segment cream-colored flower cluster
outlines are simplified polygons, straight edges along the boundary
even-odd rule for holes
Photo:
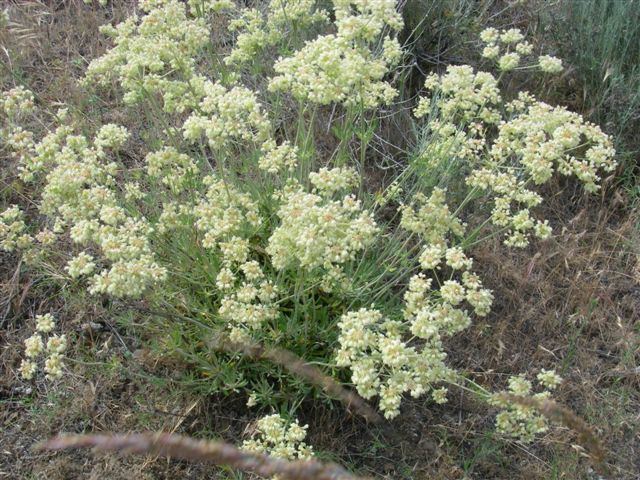
[[[538,58],[538,65],[540,70],[546,73],[560,73],[563,69],[562,62],[559,58],[547,55],[543,55]]]
[[[437,245],[441,246],[446,244],[446,238],[449,233],[459,237],[463,235],[465,226],[460,220],[453,215],[446,203],[446,190],[439,188],[434,188],[430,196],[428,197],[421,193],[414,194],[411,205],[403,205],[400,207],[401,217],[401,227],[410,232],[417,234],[429,245]]]
[[[182,203],[173,199],[170,199],[162,203],[162,211],[157,221],[154,226],[159,234],[166,234],[170,232],[175,232],[182,229],[189,228],[194,224],[194,206],[191,202]]]
[[[465,227],[456,216],[451,213],[445,201],[445,193],[443,189],[435,188],[429,198],[419,194],[414,196],[414,205],[402,206],[400,210],[402,215],[400,226],[408,231],[419,235],[424,244],[418,260],[423,270],[431,270],[437,273],[445,268],[452,272],[448,280],[439,281],[439,292],[433,291],[436,301],[428,300],[427,290],[431,289],[431,279],[427,279],[420,274],[412,278],[405,296],[405,318],[412,322],[411,332],[419,338],[428,339],[434,331],[438,336],[440,331],[444,331],[449,336],[467,327],[470,321],[467,311],[459,307],[465,301],[473,308],[476,315],[485,316],[489,313],[493,300],[491,291],[483,288],[480,278],[470,271],[474,260],[466,255],[463,248],[452,244],[452,240],[463,236]],[[453,275],[456,271],[461,276],[457,281]]]
[[[363,308],[356,312],[349,312],[341,317],[339,343],[336,359],[338,365],[349,367],[352,373],[351,379],[360,394],[368,399],[376,395],[380,397],[379,407],[387,418],[393,418],[398,415],[403,393],[408,392],[416,398],[430,391],[434,400],[441,403],[446,401],[446,388],[434,388],[435,383],[452,380],[453,372],[444,362],[446,357],[442,344],[442,340],[463,330],[470,325],[470,314],[461,305],[465,301],[473,307],[477,315],[484,316],[489,312],[493,299],[491,292],[483,288],[479,277],[467,270],[462,273],[462,281],[447,280],[437,289],[433,288],[433,280],[420,273],[412,277],[404,296],[405,304],[403,321],[386,319],[378,310]],[[449,258],[459,261],[464,255],[452,248],[448,253]]]
[[[271,128],[271,124],[254,92],[244,87],[238,86],[229,89],[218,83],[206,81],[204,87],[204,97],[199,105],[199,110],[191,114],[183,126],[184,137],[188,140],[195,142],[200,140],[202,136],[206,138],[210,147],[216,151],[230,146],[233,142],[248,142],[261,143],[268,139]]]
[[[444,74],[440,76],[430,74],[425,81],[425,88],[430,92],[429,96],[421,97],[413,114],[418,118],[428,117],[426,128],[430,136],[419,156],[429,162],[431,159],[456,157],[473,163],[486,147],[487,129],[497,124],[502,120],[501,107],[502,99],[497,81],[489,72],[474,72],[472,67],[465,65],[460,66],[449,66]]]
[[[147,154],[145,159],[147,166],[147,174],[154,179],[158,179],[165,185],[175,194],[182,192],[188,185],[189,180],[197,173],[197,167],[194,161],[188,155],[180,153],[173,147],[165,147],[161,150]]]
[[[521,397],[530,397],[536,400],[544,400],[549,399],[553,390],[562,382],[562,378],[553,371],[543,369],[536,377],[543,390],[534,394],[532,382],[521,376],[511,377],[508,382],[508,392],[503,392],[493,395],[490,403],[503,409],[496,417],[496,425],[498,433],[517,438],[524,443],[533,442],[535,436],[548,430],[548,420],[535,407],[522,405],[516,402],[511,402],[500,395],[506,393]]]
[[[295,265],[309,271],[319,267],[335,272],[340,265],[355,258],[356,254],[360,252],[373,241],[378,230],[371,213],[363,209],[360,202],[352,195],[344,195],[340,200],[332,200],[325,192],[309,193],[297,184],[291,184],[281,193],[280,204],[277,214],[282,222],[273,232],[269,240],[267,251],[275,268],[280,269]],[[321,185],[322,172],[315,180]]]
[[[386,28],[400,30],[403,26],[402,16],[397,9],[397,3],[393,0],[333,0],[337,29],[340,36],[354,40],[358,39],[373,43]]]
[[[307,434],[307,425],[300,426],[297,420],[291,422],[278,414],[272,414],[264,417],[258,420],[252,438],[243,442],[242,448],[248,451],[265,454],[289,460],[305,460],[313,457],[313,451],[312,447],[304,442]]]
[[[258,162],[258,167],[263,170],[269,173],[276,174],[287,171],[292,171],[298,166],[298,146],[292,145],[289,141],[285,141],[278,146],[274,139],[269,139],[263,143],[261,150],[262,154]]]
[[[221,298],[218,314],[226,323],[233,341],[244,341],[253,331],[258,330],[268,321],[276,317],[278,313],[275,302],[279,291],[272,281],[267,278],[259,262],[251,259],[251,247],[248,238],[251,232],[260,226],[261,219],[258,215],[257,208],[248,195],[239,192],[223,182],[211,179],[207,197],[194,211],[198,220],[197,227],[206,231],[202,244],[208,248],[218,247],[223,264],[216,277],[216,286],[220,292]]]
[[[32,379],[37,372],[38,368],[37,360],[42,354],[46,354],[47,357],[44,362],[44,370],[46,374],[46,378],[50,380],[60,378],[63,373],[63,354],[67,346],[67,340],[65,335],[49,335],[45,342],[43,336],[51,333],[55,327],[55,318],[49,313],[42,315],[36,315],[36,333],[24,341],[26,358],[22,360],[20,367],[20,372],[22,377],[27,380]]]
[[[421,194],[415,195],[413,204],[402,206],[400,226],[419,237],[425,244],[418,260],[422,268],[431,271],[433,278],[419,272],[411,278],[404,296],[403,319],[390,320],[377,310],[363,308],[356,312],[349,312],[342,316],[340,322],[339,348],[336,355],[337,365],[349,367],[352,373],[351,379],[360,394],[367,398],[379,395],[380,408],[388,419],[398,415],[403,393],[409,392],[414,398],[430,391],[434,400],[441,403],[446,401],[446,387],[434,388],[435,383],[451,380],[453,372],[444,362],[446,355],[441,344],[444,338],[458,333],[470,325],[471,317],[464,305],[470,305],[477,316],[487,316],[494,300],[491,291],[483,287],[480,278],[471,271],[472,261],[459,246],[450,246],[450,237],[462,237],[465,227],[450,211],[445,201],[445,190],[435,188],[430,198]],[[440,279],[445,268],[450,271],[447,280]]]
[[[229,31],[238,32],[235,45],[231,53],[223,60],[229,65],[246,63],[252,61],[258,53],[279,43],[295,32],[303,32],[312,28],[317,24],[325,22],[328,16],[326,11],[318,8],[316,0],[270,0],[264,15],[256,8],[244,9],[239,17],[229,23]]]
[[[192,218],[197,230],[203,233],[201,243],[204,248],[216,250],[223,264],[216,277],[216,285],[221,295],[220,305],[218,311],[220,319],[227,322],[233,341],[242,341],[254,330],[260,329],[266,321],[276,317],[278,312],[274,305],[277,295],[277,288],[265,275],[260,264],[251,258],[252,249],[249,239],[261,225],[262,221],[257,205],[248,194],[242,193],[230,184],[213,176],[209,176],[204,179],[207,190],[203,198],[193,207],[171,203],[166,205],[160,222],[164,224],[166,229],[171,228],[172,218],[179,225],[179,216]]]
[[[542,102],[536,102],[501,126],[490,152],[492,159],[496,162],[508,157],[516,157],[528,176],[534,184],[539,185],[548,181],[556,170],[563,175],[574,175],[584,184],[586,191],[593,192],[598,191],[600,178],[596,172],[601,169],[608,173],[615,169],[616,163],[613,158],[615,154],[610,137],[602,132],[601,128],[584,120],[581,115],[569,111],[563,107],[554,107]]]
[[[33,133],[18,126],[12,126],[3,131],[0,131],[2,133],[7,146],[9,146],[18,158],[26,158],[34,146],[33,137]]]
[[[18,250],[22,252],[22,258],[27,265],[31,265],[36,264],[41,257],[44,247],[49,247],[57,240],[57,234],[46,227],[42,229],[34,235],[29,234],[24,214],[17,205],[13,205],[0,214],[0,250],[11,252]]]
[[[67,136],[72,135],[73,129],[66,125],[60,125],[45,135],[39,142],[34,144],[31,140],[33,136],[30,132],[23,132],[30,139],[19,147],[14,147],[14,151],[19,159],[19,166],[20,178],[27,182],[35,181],[36,176],[54,163],[54,157],[56,156]]]
[[[27,233],[27,226],[24,220],[24,214],[17,205],[13,205],[0,214],[0,248],[5,251],[11,252],[17,249],[26,249],[30,247],[34,240],[32,236]]]
[[[218,13],[234,9],[235,7],[233,0],[188,0],[187,2],[189,6],[190,13],[195,16],[203,16],[212,13]]]
[[[467,65],[448,66],[445,73],[441,77],[430,73],[425,82],[425,86],[435,98],[421,97],[414,113],[417,118],[421,118],[435,110],[441,122],[447,122],[455,127],[460,124],[468,124],[472,122],[481,122],[491,124],[495,124],[502,120],[499,107],[502,99],[496,79],[489,72],[474,72],[473,68]]]
[[[397,91],[387,82],[382,80],[392,66],[383,58],[374,58],[368,49],[354,47],[350,40],[334,35],[326,35],[308,43],[292,57],[279,59],[274,68],[277,74],[270,82],[270,90],[289,92],[297,99],[325,105],[332,103],[342,103],[348,106],[361,106],[368,109],[383,104],[388,104],[397,96]]]
[[[532,189],[536,185],[546,183],[556,172],[565,175],[574,175],[581,181],[588,192],[595,192],[600,188],[598,171],[612,172],[616,167],[611,139],[597,126],[585,121],[581,116],[562,107],[552,107],[542,102],[535,102],[499,126],[498,133],[481,167],[472,172],[467,181],[469,185],[492,193],[494,205],[492,220],[494,224],[507,229],[506,244],[521,247],[528,245],[528,236],[532,234],[543,239],[551,235],[551,229],[547,221],[533,219],[530,209],[542,203],[542,197]]]
[[[155,0],[140,3],[140,8],[145,13],[140,19],[135,15],[114,27],[108,25],[101,27],[101,32],[113,37],[115,45],[103,56],[93,60],[88,67],[84,83],[88,85],[96,82],[106,84],[113,79],[117,79],[124,91],[124,101],[128,103],[136,103],[149,96],[158,93],[164,96],[164,108],[168,111],[182,111],[197,104],[199,96],[193,93],[202,82],[197,79],[194,59],[209,40],[209,30],[203,18],[191,18],[187,16],[186,5],[176,0]]]
[[[10,118],[24,117],[32,112],[34,107],[34,97],[31,91],[21,86],[3,92],[0,98],[0,109]]]
[[[208,186],[205,196],[193,209],[193,213],[196,219],[195,227],[203,233],[202,245],[206,248],[227,248],[222,252],[226,261],[240,263],[246,261],[248,254],[248,247],[244,248],[245,237],[257,229],[261,224],[262,220],[259,214],[258,207],[248,194],[242,193],[228,183],[213,176],[209,176],[203,180]],[[230,246],[226,247],[222,242],[226,242]]]
[[[611,139],[597,126],[585,121],[581,116],[562,107],[551,107],[523,91],[512,102],[503,102],[496,80],[491,74],[484,72],[475,73],[470,66],[449,67],[443,76],[428,76],[425,84],[432,98],[423,97],[414,112],[418,118],[429,116],[429,122],[426,126],[431,135],[419,158],[426,162],[443,156],[463,159],[468,166],[467,184],[477,191],[485,191],[491,196],[494,206],[491,217],[493,224],[506,231],[506,245],[518,247],[527,246],[532,235],[543,239],[551,236],[551,228],[546,220],[536,219],[531,210],[544,200],[533,188],[548,181],[554,174],[575,175],[590,193],[598,190],[600,180],[599,171],[612,172],[616,166]],[[499,42],[505,45],[521,45],[522,35],[516,30],[501,32],[494,29],[486,29],[481,37],[486,43]]]
[[[278,28],[268,28],[269,24],[259,10],[252,8],[243,11],[239,17],[229,22],[229,31],[234,32],[239,32],[233,49],[228,56],[224,59],[225,63],[229,65],[246,63],[254,59],[259,52],[268,47],[278,43],[282,36]]]
[[[381,104],[389,104],[398,93],[384,78],[402,57],[402,50],[396,38],[392,37],[388,30],[399,30],[402,26],[402,18],[396,10],[396,0],[355,0],[351,1],[334,0],[337,33],[324,35],[308,42],[291,57],[278,59],[274,67],[277,75],[271,79],[269,88],[273,91],[290,92],[295,98],[320,104],[339,103],[367,108],[373,108]]]
[[[318,193],[325,197],[329,197],[338,192],[348,190],[356,186],[360,180],[358,174],[353,168],[347,167],[338,167],[331,169],[324,167],[318,171],[309,173],[309,182],[314,186],[314,193]]]
[[[71,278],[77,278],[91,274],[94,270],[96,266],[94,262],[94,258],[90,255],[85,252],[81,252],[67,263],[66,270]]]
[[[514,28],[507,30],[498,30],[494,28],[487,28],[480,34],[480,38],[485,45],[482,53],[483,57],[497,61],[498,69],[503,72],[514,70],[520,65],[522,58],[531,55],[533,51],[533,46],[523,38],[525,38],[520,29]],[[538,58],[537,68],[546,73],[560,73],[563,69],[562,62],[560,59],[547,55],[543,55]]]
[[[123,127],[108,124],[101,127],[92,145],[84,136],[67,134],[66,138],[50,142],[47,154],[50,170],[47,174],[40,207],[42,212],[56,221],[54,231],[62,232],[66,226],[73,241],[82,246],[96,246],[109,266],[93,275],[89,280],[91,293],[106,293],[116,296],[138,296],[150,285],[163,280],[167,271],[156,262],[149,239],[154,230],[146,220],[130,216],[121,205],[115,178],[119,165],[110,159],[111,152],[122,147],[129,135]],[[68,262],[67,271],[72,278],[92,274],[96,269],[94,258],[85,251]]]
[[[122,217],[117,226],[111,225],[102,226],[98,231],[95,240],[101,248],[102,253],[106,259],[111,261],[111,266],[93,276],[90,281],[90,293],[107,293],[111,295],[121,297],[126,296],[139,297],[148,286],[166,279],[166,269],[157,264],[150,245],[149,236],[153,233],[153,229],[146,220]]]
[[[221,267],[217,274],[215,282],[220,294],[219,318],[226,322],[233,341],[243,341],[267,322],[278,315],[278,310],[275,305],[278,293],[276,285],[266,276],[260,263],[252,258],[253,248],[249,240],[261,226],[263,219],[260,215],[257,204],[248,194],[240,192],[232,185],[213,176],[204,178],[204,183],[208,186],[205,196],[191,209],[183,205],[174,207],[175,215],[191,216],[195,222],[195,226],[203,235],[201,242],[203,247],[216,250],[221,261]]]
[[[18,122],[24,121],[29,114],[33,113],[34,107],[34,97],[31,91],[21,86],[2,92],[0,96],[0,118],[3,122],[0,126],[0,146],[7,148],[18,161],[19,172],[23,172],[27,165],[31,162],[31,158],[35,156],[35,146],[32,132],[23,128]]]
[[[491,167],[474,170],[467,180],[468,184],[473,187],[490,192],[493,196],[494,207],[491,213],[491,219],[492,223],[507,230],[507,237],[504,244],[516,247],[524,247],[528,245],[531,233],[541,239],[547,239],[553,231],[546,220],[538,220],[532,217],[530,209],[539,205],[543,199],[539,194],[527,188],[527,182],[519,179],[518,170],[512,167],[505,168],[501,171]]]
[[[404,318],[411,322],[410,327],[412,334],[423,339],[439,338],[443,336],[450,336],[470,326],[470,313],[463,307],[465,302],[472,306],[476,315],[483,317],[489,313],[493,300],[493,296],[490,290],[484,288],[480,279],[477,275],[468,270],[463,270],[459,281],[453,279],[442,281],[438,290],[433,285],[433,281],[422,274],[418,274],[411,278],[408,289],[404,296],[405,302]]]
[[[57,151],[52,152],[50,159],[51,163],[42,195],[41,209],[44,213],[52,216],[59,215],[62,222],[75,222],[99,215],[101,208],[105,207],[104,213],[116,211],[116,201],[114,191],[108,186],[114,183],[113,177],[118,168],[116,163],[110,161],[102,148],[100,154],[97,148],[93,148],[86,137],[78,135],[69,135],[61,142],[56,144]]]
[[[360,395],[367,399],[378,395],[380,399],[379,406],[387,419],[395,418],[399,413],[402,396],[406,391],[416,398],[429,391],[440,391],[433,388],[432,384],[451,378],[452,372],[444,363],[446,355],[442,350],[442,346],[434,339],[419,346],[409,345],[406,340],[406,326],[403,322],[386,319],[379,310],[363,308],[357,311],[347,313],[342,316],[338,325],[340,329],[339,346],[336,356],[338,366],[350,367],[351,379]],[[438,393],[437,398],[444,401],[442,394]]]
[[[230,338],[234,341],[243,341],[250,336],[251,332],[259,330],[263,327],[265,323],[277,317],[278,310],[275,304],[278,294],[278,289],[274,283],[265,276],[259,263],[254,260],[249,260],[237,266],[230,262],[225,265],[219,272],[216,279],[216,285],[223,295],[218,312],[221,319],[227,322],[230,333]]]

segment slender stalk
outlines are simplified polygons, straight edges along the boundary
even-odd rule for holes
[[[137,433],[139,434],[83,435],[63,435],[56,437],[35,446],[39,450],[65,450],[83,448],[95,448],[102,451],[144,455],[150,454],[185,460],[200,461],[229,466],[238,470],[256,474],[266,478],[276,475],[289,480],[352,480],[357,478],[336,464],[309,460],[289,461],[259,453],[245,451],[225,442],[200,440],[171,433]]]

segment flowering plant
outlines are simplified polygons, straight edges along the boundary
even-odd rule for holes
[[[61,282],[94,295],[117,298],[143,318],[161,325],[161,349],[184,353],[196,374],[209,381],[211,391],[244,388],[259,407],[293,406],[313,391],[287,373],[258,359],[238,361],[239,352],[218,351],[203,339],[222,333],[235,343],[285,349],[351,385],[367,400],[377,399],[379,408],[389,420],[399,415],[405,393],[417,398],[428,393],[437,404],[447,402],[447,385],[458,385],[465,380],[447,361],[446,340],[468,328],[475,318],[490,315],[494,294],[484,286],[473,258],[473,247],[487,237],[503,234],[508,247],[524,247],[533,239],[552,236],[551,224],[535,210],[544,200],[539,187],[558,175],[575,176],[589,193],[601,189],[602,173],[616,169],[611,140],[600,128],[563,107],[553,107],[524,92],[509,100],[501,89],[500,80],[534,50],[517,29],[482,31],[483,57],[497,60],[500,77],[462,64],[425,78],[425,93],[412,108],[418,143],[392,170],[392,178],[381,194],[365,182],[382,130],[377,128],[400,94],[395,83],[405,52],[397,36],[404,23],[394,0],[332,0],[329,12],[308,0],[272,0],[265,10],[239,8],[230,1],[147,0],[140,2],[141,15],[102,30],[113,39],[113,47],[89,65],[82,85],[94,90],[116,86],[126,109],[145,108],[155,120],[134,128],[110,123],[86,130],[64,109],[48,118],[52,125],[41,137],[20,125],[35,109],[33,94],[20,87],[5,92],[0,102],[7,148],[17,157],[20,179],[33,185],[40,222],[30,222],[27,213],[12,205],[0,213],[0,247],[7,251],[22,250],[33,267],[54,251]],[[258,421],[256,438],[245,442],[245,448],[289,458],[307,458],[312,452],[303,442],[307,429],[273,414]],[[535,413],[485,395],[504,410],[498,417],[498,430],[528,441],[547,427]],[[45,345],[40,334],[53,330],[52,318],[38,318],[38,333],[26,340],[22,376],[32,378]],[[52,379],[59,377],[66,338],[53,335],[47,341],[45,370]],[[227,25],[231,47],[216,50],[216,69],[211,68],[212,30],[221,23]],[[542,54],[531,68],[555,74],[563,68],[560,60]],[[443,185],[437,172],[444,165],[457,165],[463,181]],[[270,49],[280,52],[276,61],[253,75],[247,69]],[[467,223],[472,200],[492,207],[488,216]],[[531,383],[517,377],[508,384],[512,394],[531,395]],[[552,371],[537,377],[548,393],[560,382]],[[320,141],[332,129],[317,125],[321,116],[334,128],[333,148]],[[144,154],[125,155],[136,140]],[[303,31],[297,42],[287,43],[288,33]]]

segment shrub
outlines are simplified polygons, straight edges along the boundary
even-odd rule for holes
[[[489,315],[494,296],[474,270],[473,247],[487,238],[502,235],[508,247],[525,247],[532,237],[549,238],[553,229],[537,210],[544,199],[538,187],[558,175],[574,175],[590,193],[600,189],[601,172],[615,169],[611,140],[596,126],[564,108],[551,106],[522,91],[516,98],[503,98],[500,80],[517,68],[548,75],[563,68],[559,59],[543,55],[532,59],[533,48],[518,30],[484,30],[484,56],[497,61],[499,77],[464,66],[449,66],[444,74],[426,77],[426,92],[414,107],[417,144],[398,163],[379,192],[366,182],[385,118],[402,114],[397,85],[406,55],[396,37],[403,24],[394,0],[336,0],[324,8],[306,0],[274,1],[263,11],[220,1],[182,3],[175,0],[140,1],[141,15],[102,30],[113,38],[113,48],[90,64],[82,84],[98,93],[110,88],[119,94],[125,109],[147,111],[152,121],[132,129],[108,123],[90,132],[77,122],[79,116],[63,111],[49,117],[51,127],[40,136],[26,130],[33,100],[25,89],[14,89],[3,94],[4,130],[19,161],[20,178],[33,185],[41,221],[27,224],[17,206],[1,213],[0,238],[4,250],[22,249],[34,269],[44,261],[57,265],[62,282],[97,296],[116,297],[148,322],[159,325],[158,342],[168,351],[182,354],[213,391],[244,390],[258,407],[292,407],[316,391],[276,365],[216,348],[210,340],[221,333],[233,341],[287,350],[355,388],[366,399],[378,398],[378,407],[388,419],[400,414],[403,395],[429,395],[438,403],[446,402],[446,386],[468,381],[447,363],[444,340],[466,329],[476,316]],[[543,418],[503,402],[499,430],[528,440],[544,429]],[[228,25],[233,47],[224,49],[210,39],[219,25]],[[465,221],[471,202],[492,207],[486,217]],[[529,396],[530,388],[521,379],[510,383],[511,392]],[[135,138],[144,155],[126,155]],[[455,167],[457,176],[439,175]],[[26,346],[31,353],[40,348],[33,342]]]

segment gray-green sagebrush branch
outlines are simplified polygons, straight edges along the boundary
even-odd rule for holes
[[[331,463],[323,463],[315,460],[297,461],[289,461],[258,453],[244,451],[226,442],[199,440],[180,435],[167,433],[133,433],[135,434],[85,435],[63,435],[55,437],[37,446],[38,450],[61,450],[79,448],[95,448],[102,451],[119,452],[126,454],[152,454],[186,460],[210,462],[220,465],[227,465],[236,469],[266,477],[276,475],[291,480],[365,480],[361,477],[356,477],[338,465]]]

